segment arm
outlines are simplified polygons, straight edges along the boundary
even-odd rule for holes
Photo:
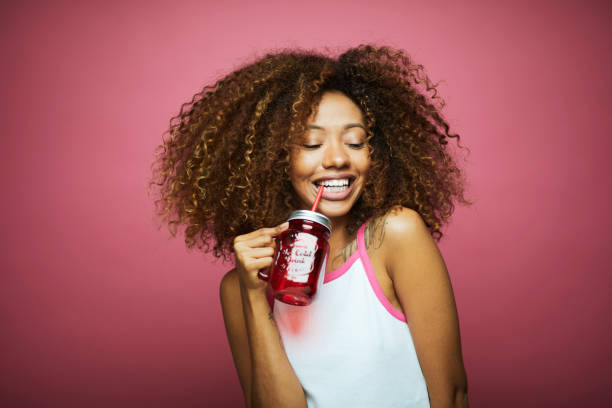
[[[442,257],[426,226],[416,211],[402,208],[391,213],[386,220],[385,231],[385,257],[387,268],[397,295],[410,327],[417,354],[426,382],[432,408],[449,407],[467,408],[467,379],[462,359],[458,317],[449,275]]]
[[[237,268],[227,273],[221,282],[220,295],[227,335],[233,357],[245,398],[246,407],[306,407],[306,399],[298,379],[290,364],[282,345],[281,339],[265,295],[265,282],[259,281],[256,275],[258,270],[272,264],[272,253],[266,253],[261,246],[250,252],[240,245],[236,248]],[[275,229],[264,229],[270,232],[270,241],[266,240],[259,235],[255,235],[255,240],[245,241],[249,243],[266,241],[268,246]],[[260,257],[252,254],[265,254]]]

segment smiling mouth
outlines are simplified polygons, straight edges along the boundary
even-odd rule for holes
[[[346,199],[351,196],[356,178],[350,174],[344,177],[320,179],[313,182],[314,191],[315,195],[317,190],[323,185],[324,189],[321,198],[328,201],[341,201]]]

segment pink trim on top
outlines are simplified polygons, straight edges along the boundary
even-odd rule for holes
[[[359,252],[355,251],[340,267],[329,273],[325,275],[323,283],[325,284],[330,282],[338,278],[344,274],[354,263],[359,257]]]
[[[366,272],[367,277],[375,294],[381,303],[392,316],[403,322],[407,323],[405,315],[398,310],[392,305],[383,292],[377,279],[367,253],[364,238],[364,231],[366,223],[364,223],[359,229],[357,233],[357,241],[358,251],[362,260],[362,263]]]

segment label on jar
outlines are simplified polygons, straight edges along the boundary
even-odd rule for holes
[[[296,234],[296,238],[293,245],[287,266],[287,278],[298,283],[307,283],[310,274],[313,270],[315,265],[315,255],[318,248],[317,243],[318,239],[316,236],[306,233],[301,232]]]

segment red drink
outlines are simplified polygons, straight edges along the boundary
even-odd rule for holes
[[[329,219],[320,213],[306,210],[299,210],[292,213],[289,218],[289,228],[276,237],[276,248],[274,257],[275,261],[269,272],[269,277],[263,272],[259,272],[259,277],[270,282],[269,288],[275,298],[282,302],[294,305],[308,305],[316,294],[318,281],[329,247],[328,240],[331,233]]]

